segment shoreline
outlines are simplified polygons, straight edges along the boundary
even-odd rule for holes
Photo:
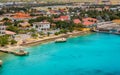
[[[21,48],[27,48],[28,47],[37,45],[49,42],[54,41],[56,39],[61,38],[65,37],[63,38],[68,38],[78,36],[84,35],[92,32],[89,31],[76,31],[72,32],[70,34],[70,32],[66,34],[54,35],[42,38],[43,39],[37,39],[33,41],[22,44],[21,43],[18,47],[18,45],[16,46],[12,46],[12,45],[6,48],[4,47],[0,49],[9,50],[7,51],[11,50],[9,51],[15,51],[20,49]],[[0,55],[5,54],[2,52],[0,52]]]
[[[88,31],[78,31],[76,32],[75,32],[64,34],[57,35],[51,36],[41,39],[38,40],[33,42],[23,43],[25,44],[20,44],[20,46],[26,47],[38,45],[44,43],[48,42],[53,41],[56,39],[64,37],[64,38],[68,38],[78,36],[84,35],[92,32]]]

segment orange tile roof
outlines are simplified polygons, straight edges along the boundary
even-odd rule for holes
[[[84,23],[83,21],[83,25],[87,26],[95,24],[94,22],[85,21]]]
[[[82,22],[78,19],[74,19],[73,22],[76,24],[78,24]]]
[[[12,17],[17,18],[30,18],[31,17],[30,14],[21,12],[17,12],[19,13],[14,13],[16,14]]]
[[[61,21],[64,20],[62,21],[69,20],[69,16],[61,16],[58,18],[54,18],[55,21]]]
[[[87,18],[85,18],[81,19],[85,22],[86,21],[97,21],[97,19],[89,17]]]

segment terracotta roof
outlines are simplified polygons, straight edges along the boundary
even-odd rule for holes
[[[82,22],[78,19],[74,19],[73,22],[76,24],[78,24]]]
[[[31,17],[30,14],[21,12],[17,13],[14,13],[16,14],[12,17],[15,18],[30,18]]]
[[[69,20],[69,16],[61,16],[58,18],[54,18],[55,21],[62,21]]]
[[[97,21],[97,19],[89,17],[88,18],[84,18],[81,20],[85,22],[86,21],[93,21],[93,22]]]
[[[95,24],[94,22],[85,21],[84,23],[83,21],[83,25],[87,26]]]

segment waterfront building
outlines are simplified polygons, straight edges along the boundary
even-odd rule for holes
[[[95,27],[97,22],[97,19],[88,17],[89,18],[84,18],[82,19],[82,23],[85,27],[92,28],[90,27]]]
[[[33,24],[33,28],[39,32],[43,31],[46,32],[50,29],[50,23],[46,21],[42,21],[44,22],[34,22]]]
[[[75,19],[73,20],[74,24],[80,24],[81,23],[80,19]]]
[[[6,27],[3,23],[0,23],[0,36],[3,35],[5,35]]]

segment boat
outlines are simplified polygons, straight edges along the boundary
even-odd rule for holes
[[[19,52],[14,52],[15,55],[20,56],[24,56],[29,54],[29,52],[25,51],[21,49],[22,50],[17,51]]]
[[[1,67],[3,63],[1,59],[0,61],[0,65]]]
[[[59,38],[55,40],[55,43],[66,42],[68,40],[65,38]]]

